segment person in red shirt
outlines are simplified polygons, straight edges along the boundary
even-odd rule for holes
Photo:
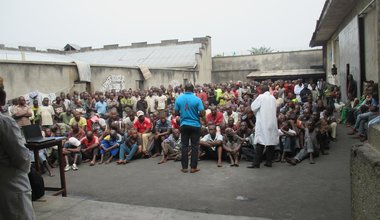
[[[175,129],[180,129],[179,123],[180,117],[178,116],[172,116],[171,120],[172,128]]]
[[[97,136],[93,134],[94,133],[90,130],[91,131],[87,131],[86,136],[80,140],[82,148],[81,147],[82,158],[86,160],[84,161],[87,162],[91,161],[90,164],[90,166],[94,166],[96,161],[96,157],[98,154],[99,150],[98,148],[99,144],[99,140]]]
[[[76,122],[74,122],[71,126],[71,132],[70,130],[67,136],[67,138],[74,137],[79,140],[81,140],[84,136],[85,138],[85,133],[83,129],[79,127],[78,123]]]
[[[196,91],[197,98],[198,96],[202,101],[203,102],[208,100],[208,97],[206,93],[205,93],[203,88],[200,88],[200,89]]]
[[[145,156],[143,157],[148,157],[148,148],[150,140],[150,138],[152,135],[152,129],[153,125],[150,120],[150,119],[145,117],[144,112],[140,111],[138,111],[137,114],[138,120],[134,123],[134,127],[137,131],[141,137],[143,142],[143,152]]]
[[[211,113],[206,116],[206,123],[209,124],[211,123],[217,126],[220,126],[223,121],[223,113],[222,113],[219,111],[218,111],[216,106],[212,106],[210,107]]]
[[[233,94],[234,94],[235,98],[238,98],[238,93],[239,83],[236,83],[232,90]]]

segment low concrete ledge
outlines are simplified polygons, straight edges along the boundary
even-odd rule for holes
[[[162,46],[167,45],[174,45],[178,44],[178,39],[172,39],[170,40],[161,40],[161,45],[164,45]]]
[[[33,203],[34,211],[35,209],[36,219],[45,220],[55,219],[59,220],[76,219],[113,219],[117,220],[122,219],[144,220],[149,219],[153,219],[178,220],[176,219],[191,220],[207,219],[214,220],[268,220],[265,218],[224,215],[185,211],[173,209],[153,207],[149,207],[99,201],[89,200],[82,198],[59,197],[45,196]]]
[[[115,49],[119,48],[119,44],[111,44],[109,45],[105,45],[104,44],[103,49]]]
[[[375,148],[379,151],[380,151],[380,124],[376,124],[372,126],[371,125],[368,131],[368,142]]]
[[[36,48],[35,47],[23,46],[19,46],[19,48],[18,46],[19,50],[24,51],[36,51]]]
[[[351,152],[351,179],[352,201],[352,219],[379,219],[380,213],[380,152],[371,145],[366,143],[365,145],[353,146]]]

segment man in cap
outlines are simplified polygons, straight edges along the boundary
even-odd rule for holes
[[[151,133],[153,125],[150,119],[146,117],[145,116],[143,111],[138,111],[137,114],[138,120],[134,123],[134,127],[142,138],[143,152],[147,158],[148,154],[148,150],[149,138],[151,137],[152,133]]]
[[[81,151],[80,147],[81,143],[78,139],[74,137],[70,137],[66,143],[65,142],[63,150],[62,152],[65,158],[66,163],[65,170],[65,171],[69,171],[71,169],[75,170],[74,171],[78,170],[77,163]],[[69,157],[73,158],[73,162],[72,167],[69,162]]]

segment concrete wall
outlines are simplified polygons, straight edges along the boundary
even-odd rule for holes
[[[199,42],[203,43],[203,47],[200,49],[200,53],[196,54],[197,65],[197,69],[199,72],[199,74],[198,78],[191,79],[190,81],[192,82],[196,82],[201,84],[204,83],[210,83],[212,80],[211,74],[212,68],[212,60],[211,41],[211,37],[208,36],[204,38],[194,38],[193,41],[195,42]]]
[[[339,84],[342,91],[346,91],[347,76],[346,72],[347,66],[345,65],[349,64],[350,74],[352,74],[354,79],[357,83],[357,94],[360,94],[360,88],[361,86],[359,82],[361,82],[360,69],[359,31],[358,22],[358,18],[354,17],[351,21],[339,34],[339,43],[340,63],[338,67],[340,73],[339,76]],[[346,100],[347,97],[343,97],[343,100]]]
[[[122,89],[130,89],[128,88],[137,89],[139,83],[143,87],[139,89],[145,89],[153,86],[157,87],[161,85],[167,86],[167,85],[175,83],[183,84],[185,80],[189,81],[193,81],[193,78],[198,78],[198,72],[194,71],[176,69],[178,70],[162,69],[150,69],[152,77],[145,81],[140,71],[138,68],[111,67],[99,66],[91,66],[92,76],[91,91],[102,90],[103,86],[106,82],[108,78],[112,78],[114,76],[121,76],[124,80],[124,84]],[[118,83],[118,81],[114,81],[113,83]]]
[[[380,73],[379,70],[380,63],[378,62],[379,52],[379,41],[380,37],[379,30],[379,7],[380,1],[376,0],[376,7],[372,8],[373,7],[368,8],[364,14],[360,14],[363,10],[372,0],[357,0],[352,10],[346,17],[334,33],[326,44],[324,48],[326,50],[325,59],[325,69],[328,82],[336,85],[341,86],[342,96],[343,100],[346,100],[347,96],[346,91],[346,64],[350,63],[350,72],[358,83],[358,95],[360,95],[361,82],[361,78],[360,63],[359,31],[358,22],[358,17],[359,15],[364,18],[364,23],[365,59],[365,70],[366,68],[365,80],[372,80],[378,82]],[[332,64],[335,63],[338,69],[338,76],[332,76],[331,73]]]
[[[152,76],[149,80],[144,80],[142,76],[141,71],[137,68],[114,67],[108,66],[91,66],[92,78],[92,82],[88,85],[85,83],[74,82],[78,80],[78,74],[76,65],[55,63],[34,63],[3,61],[0,64],[0,76],[4,78],[4,85],[6,89],[8,99],[12,99],[29,92],[37,90],[44,93],[58,93],[62,91],[67,92],[72,92],[73,90],[82,91],[90,89],[90,91],[102,90],[114,88],[118,89],[136,89],[141,85],[141,89],[148,88],[153,86],[157,87],[161,85],[166,86],[170,84],[182,84],[187,81],[193,82],[194,78],[198,84],[199,74],[196,70],[170,69],[150,69]]]
[[[339,39],[337,34],[334,34],[331,39],[326,45],[324,48],[325,52],[324,56],[324,63],[326,75],[326,79],[328,83],[336,85],[341,85],[341,81],[339,77],[341,75],[346,73],[344,69],[340,68],[340,55]],[[334,76],[331,72],[332,66],[334,63],[338,69],[338,75]]]
[[[306,50],[304,51],[300,51],[282,52],[259,55],[234,56],[226,57],[212,57],[212,80],[214,83],[225,82],[231,80],[235,81],[240,80],[247,80],[247,75],[252,72],[257,71],[279,70],[308,69],[312,66],[323,66],[322,55],[322,50]]]
[[[366,76],[366,80],[372,80],[377,83],[379,79],[378,74],[379,70],[378,69],[378,57],[377,38],[377,34],[378,28],[376,24],[377,24],[377,20],[376,9],[372,9],[372,10],[368,12],[364,18],[365,42],[365,57],[366,63],[365,61]]]
[[[8,61],[6,62],[0,62],[0,76],[4,78],[4,84],[8,99],[12,99],[29,92],[37,90],[44,93],[58,93],[62,91],[67,92],[73,88],[74,82],[78,77],[76,65],[64,65],[57,63],[34,63],[12,62]]]
[[[377,20],[375,27],[376,25],[376,30],[377,30],[375,35],[376,37],[376,46],[375,46],[377,49],[377,57],[380,58],[380,0],[376,0],[376,22]],[[377,67],[378,80],[380,80],[380,62],[377,62]],[[378,91],[380,91],[380,83],[378,83]],[[380,99],[380,93],[379,95],[379,101]]]

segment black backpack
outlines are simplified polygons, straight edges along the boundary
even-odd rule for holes
[[[31,169],[28,175],[32,190],[32,201],[35,201],[45,195],[45,188],[44,181],[40,173],[35,170],[35,168],[31,167]]]

